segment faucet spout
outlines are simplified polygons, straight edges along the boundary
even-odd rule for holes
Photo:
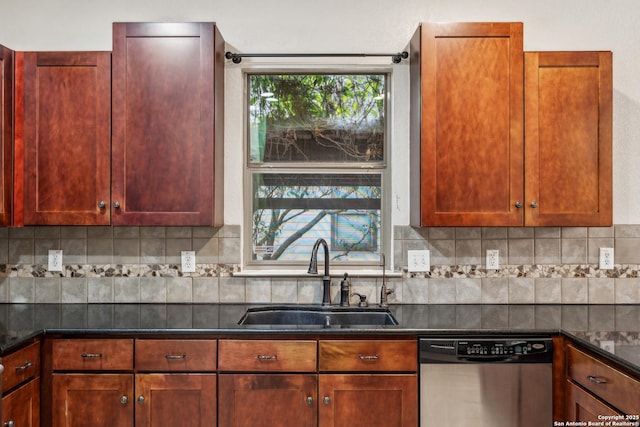
[[[330,286],[331,282],[329,270],[330,270],[329,251],[327,243],[324,239],[320,238],[316,240],[316,241],[313,247],[308,272],[308,274],[317,274],[317,255],[320,244],[322,245],[324,250],[324,265],[323,288],[323,296],[322,305],[327,306],[331,304],[330,299]]]

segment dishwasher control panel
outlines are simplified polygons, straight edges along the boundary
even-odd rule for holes
[[[457,337],[453,338],[420,338],[420,358],[422,363],[461,363],[500,362],[507,363],[511,362],[544,363],[552,360],[553,354],[552,338],[518,338],[514,337],[504,338],[474,338]]]
[[[545,352],[547,349],[546,343],[542,341],[525,341],[521,340],[507,341],[462,341],[458,341],[457,350],[457,355],[499,355],[522,355]]]

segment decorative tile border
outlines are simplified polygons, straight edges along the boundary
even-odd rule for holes
[[[601,341],[612,341],[617,345],[627,345],[640,346],[640,333],[636,332],[603,331],[605,332],[578,332],[574,333],[578,338],[582,338],[591,343],[600,346]]]
[[[53,272],[47,271],[47,265],[42,264],[30,265],[14,265],[2,264],[0,268],[0,277],[47,278],[86,278],[109,277],[189,277],[193,278],[200,277],[228,277],[241,270],[239,265],[215,264],[196,264],[196,273],[182,273],[178,264],[128,264],[78,265],[65,265],[63,272]]]
[[[36,278],[53,277],[206,277],[227,277],[242,271],[239,264],[196,264],[197,271],[193,273],[182,273],[178,264],[124,264],[64,265],[64,272],[49,272],[46,264],[23,265],[0,264],[0,277],[32,277]],[[594,265],[586,265],[568,264],[566,265],[527,265],[505,266],[497,270],[489,270],[479,265],[450,265],[433,266],[430,272],[410,273],[403,269],[402,274],[403,278],[449,279],[514,278],[608,278],[612,279],[633,278],[640,278],[640,265],[617,265],[613,270],[600,270]]]
[[[575,264],[559,265],[537,265],[523,265],[505,266],[497,270],[488,270],[482,266],[476,265],[433,266],[430,272],[420,273],[410,273],[403,269],[403,276],[413,278],[496,278],[635,278],[640,277],[640,265],[619,265],[611,270],[599,270],[596,265],[579,265]]]
[[[64,272],[49,272],[46,264],[23,265],[0,264],[0,277],[32,277],[36,278],[51,277],[206,277],[225,277],[232,276],[242,270],[239,264],[196,264],[197,271],[193,273],[182,273],[178,264],[126,264],[64,265]],[[479,265],[451,265],[433,266],[430,272],[410,273],[403,269],[402,274],[404,278],[449,279],[514,278],[608,278],[612,279],[633,278],[640,278],[640,265],[617,265],[613,270],[600,270],[594,265],[586,265],[568,264],[566,265],[527,265],[505,266],[497,270],[489,270]]]

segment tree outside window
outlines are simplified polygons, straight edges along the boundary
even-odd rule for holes
[[[252,242],[251,261],[307,261],[314,241],[321,237],[331,243],[331,255],[334,260],[349,262],[377,262],[381,249],[382,176],[384,171],[386,74],[249,74],[249,131],[248,167],[252,192],[251,210]]]

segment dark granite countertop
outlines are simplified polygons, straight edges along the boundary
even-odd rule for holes
[[[243,326],[236,324],[247,308],[261,304],[0,304],[0,354],[16,348],[26,341],[43,333],[51,334],[112,336],[119,335],[226,335],[290,334],[323,336],[372,334],[379,335],[445,335],[476,334],[480,335],[516,333],[562,333],[640,374],[640,305],[398,305],[389,307],[399,322],[399,326],[357,327],[284,326]],[[601,349],[612,345],[613,352]]]

